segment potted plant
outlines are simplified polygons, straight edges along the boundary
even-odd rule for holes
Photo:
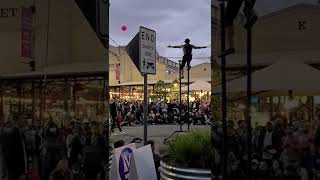
[[[211,149],[211,133],[209,129],[197,129],[192,131],[177,135],[173,139],[169,140],[166,147],[167,155],[165,155],[161,163],[161,167],[159,168],[161,179],[166,180],[166,179],[179,180],[185,179],[192,180],[211,180],[211,173],[210,166],[213,160],[213,153]]]

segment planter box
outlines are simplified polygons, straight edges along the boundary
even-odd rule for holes
[[[160,162],[161,166],[159,167],[160,177],[161,177],[160,180],[211,180],[212,178],[211,174],[211,170],[204,169],[184,168],[178,167],[174,167],[169,165],[163,161]]]

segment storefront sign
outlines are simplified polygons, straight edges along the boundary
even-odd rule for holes
[[[0,18],[3,18],[16,17],[17,15],[18,8],[0,8]]]

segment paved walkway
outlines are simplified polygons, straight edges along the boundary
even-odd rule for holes
[[[156,149],[156,151],[158,151],[160,146],[164,145],[163,141],[175,131],[181,130],[179,125],[151,125],[149,126],[148,127],[148,139],[151,139],[155,141]],[[128,126],[123,127],[124,134],[119,133],[119,129],[115,129],[115,134],[111,135],[110,139],[111,139],[112,143],[118,140],[124,140],[126,144],[130,143],[134,138],[138,137],[142,139],[143,139],[143,134],[144,130],[142,125],[137,125],[139,126],[134,126],[126,127]],[[194,126],[190,126],[190,129],[199,128],[210,128],[210,126],[204,126],[196,125]],[[187,130],[187,125],[183,125],[183,130]],[[138,147],[143,146],[143,142],[139,144],[137,144]]]

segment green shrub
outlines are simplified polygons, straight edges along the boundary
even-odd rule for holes
[[[198,129],[182,134],[178,135],[168,142],[168,152],[172,163],[176,164],[180,166],[194,168],[203,168],[208,169],[210,168],[210,164],[213,160],[213,154],[211,150],[211,134],[210,130],[204,129]]]

